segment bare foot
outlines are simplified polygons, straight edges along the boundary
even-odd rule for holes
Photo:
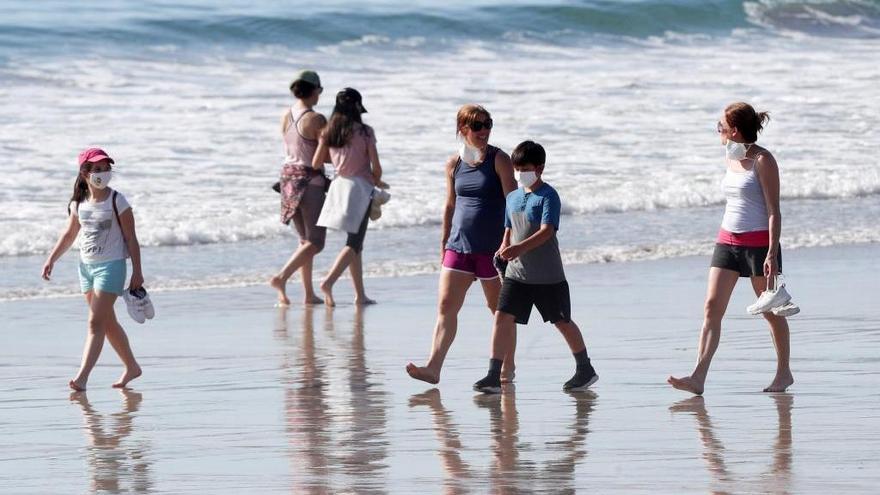
[[[355,305],[371,305],[376,304],[376,301],[365,296],[361,298],[356,298],[354,302]]]
[[[70,389],[71,389],[76,392],[82,392],[86,390],[86,382],[84,381],[79,382],[79,381],[74,380],[70,380],[68,384]]]
[[[667,382],[675,388],[681,390],[689,392],[698,395],[702,395],[704,390],[704,384],[691,376],[689,376],[678,378],[672,376],[668,376]]]
[[[320,298],[313,294],[311,295],[305,296],[303,303],[305,305],[317,305],[324,304],[324,300]]]
[[[286,282],[276,275],[271,278],[269,282],[270,286],[278,291],[278,305],[285,306],[290,305],[290,301],[286,294]]]
[[[513,383],[515,378],[515,366],[511,366],[510,369],[503,367],[501,373],[501,383],[504,384],[509,383]]]
[[[320,285],[320,289],[323,294],[324,298],[324,304],[329,307],[335,307],[335,301],[332,294],[332,285],[325,280],[323,280]]]
[[[114,388],[125,388],[129,382],[141,376],[142,375],[142,371],[140,367],[136,365],[135,369],[126,369],[125,371],[118,381],[111,386]]]
[[[793,385],[794,381],[793,377],[790,371],[783,374],[777,374],[771,384],[767,387],[762,390],[765,392],[785,392],[789,386]]]
[[[431,371],[426,367],[419,367],[411,363],[406,364],[406,371],[412,378],[432,384],[437,384],[439,381],[439,375]]]

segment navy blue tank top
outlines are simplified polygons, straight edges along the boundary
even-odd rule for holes
[[[498,148],[491,145],[487,148],[483,162],[475,166],[471,166],[459,159],[454,169],[453,176],[456,199],[450,234],[445,248],[462,253],[473,253],[494,254],[501,245],[504,229],[505,197],[501,181],[495,170],[495,158]]]

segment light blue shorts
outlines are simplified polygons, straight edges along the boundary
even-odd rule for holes
[[[93,290],[123,295],[127,271],[127,266],[125,258],[111,261],[91,264],[80,262],[79,267],[79,278],[82,291],[84,294]]]

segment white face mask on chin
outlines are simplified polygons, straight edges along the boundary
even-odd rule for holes
[[[472,164],[477,164],[480,160],[482,153],[480,149],[471,146],[465,142],[463,139],[459,149],[459,155],[462,160],[467,163]]]
[[[96,172],[89,174],[88,179],[89,184],[98,189],[103,189],[107,187],[112,177],[112,171],[107,171],[105,172]]]
[[[514,177],[520,186],[527,188],[531,186],[536,182],[538,178],[536,172],[532,171],[520,171],[514,170]]]
[[[725,152],[728,159],[737,161],[742,160],[746,157],[748,149],[751,145],[750,144],[740,143],[728,139],[724,146],[725,146]]]

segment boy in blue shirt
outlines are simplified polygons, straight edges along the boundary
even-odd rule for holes
[[[492,353],[488,375],[474,384],[474,390],[486,393],[501,393],[500,375],[503,359],[513,345],[516,324],[527,324],[533,305],[537,307],[544,321],[554,324],[565,339],[576,360],[576,373],[562,386],[565,391],[583,391],[599,379],[592,366],[579,328],[571,319],[569,286],[566,281],[556,235],[560,222],[561,204],[557,191],[541,180],[546,155],[542,145],[526,140],[518,145],[511,156],[516,178],[521,187],[508,195],[506,199],[505,231],[503,241],[498,253],[504,273],[494,324],[492,343]]]

